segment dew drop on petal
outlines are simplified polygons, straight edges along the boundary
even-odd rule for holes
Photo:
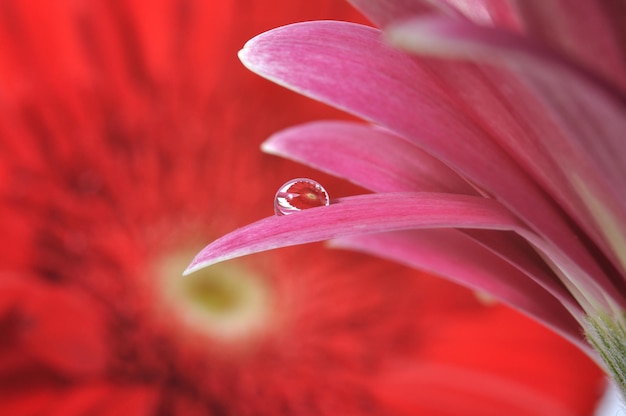
[[[274,200],[274,209],[277,216],[286,215],[306,209],[329,205],[329,197],[327,191],[317,182],[311,179],[303,178],[296,178],[287,182],[279,188]]]

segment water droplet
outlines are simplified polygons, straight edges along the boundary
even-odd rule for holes
[[[274,200],[274,207],[276,215],[286,215],[306,209],[329,205],[329,197],[327,191],[317,182],[311,179],[303,178],[297,178],[287,182],[279,188]]]

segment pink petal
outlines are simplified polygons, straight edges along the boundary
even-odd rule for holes
[[[513,0],[514,7],[524,27],[524,32],[532,38],[570,55],[586,66],[608,78],[626,92],[626,62],[623,49],[626,44],[626,27],[624,23],[626,7],[621,1],[558,0]]]
[[[421,191],[428,192],[445,192],[476,195],[476,191],[461,177],[439,161],[397,135],[376,127],[354,122],[327,121],[310,123],[287,129],[273,135],[262,146],[264,151],[300,162],[337,176],[345,178],[368,189],[378,192]]]
[[[426,13],[438,12],[443,13],[454,14],[455,10],[446,6],[443,2],[419,0],[396,0],[392,1],[378,0],[347,0],[379,27],[383,27],[396,20],[415,16]]]
[[[583,317],[579,306],[564,287],[551,284],[555,282],[542,282],[542,286],[459,231],[451,229],[425,229],[423,230],[399,231],[388,233],[362,235],[340,238],[331,242],[333,246],[353,249],[372,254],[441,276],[479,291],[483,291],[528,314],[541,321],[584,349],[588,350],[588,346],[581,334],[580,326],[572,316]],[[555,296],[547,292],[545,285],[551,286],[549,289]]]
[[[616,264],[620,261],[622,269],[626,266],[618,253],[611,253],[608,248],[622,243],[614,241],[612,228],[617,227],[619,236],[626,234],[626,195],[613,190],[626,188],[626,149],[623,143],[623,135],[626,130],[626,99],[586,72],[547,50],[513,34],[481,27],[458,21],[431,18],[415,20],[390,28],[390,38],[395,43],[414,52],[474,60],[483,60],[507,65],[522,76],[553,116],[563,135],[550,135],[545,137],[546,146],[565,179],[569,182],[567,186],[575,191],[582,202],[581,208],[591,213],[591,219],[584,224],[585,230],[593,234],[596,229],[604,232],[602,246]]]
[[[403,193],[370,194],[340,199],[329,206],[309,209],[286,216],[272,216],[248,225],[220,238],[207,246],[195,257],[184,273],[186,275],[215,263],[250,254],[290,246],[363,234],[423,228],[459,228],[515,231],[527,240],[548,258],[567,268],[572,266],[546,242],[524,226],[497,201],[474,196],[407,192]],[[585,295],[577,297],[578,301],[584,300],[586,295],[601,305],[605,300],[601,291],[592,280],[568,289],[572,291],[582,290]]]
[[[586,66],[610,79],[624,91],[626,91],[626,63],[623,50],[626,43],[626,29],[621,19],[626,10],[620,1],[558,0],[428,0],[398,1],[376,0],[349,0],[353,5],[359,9],[376,25],[384,28],[395,21],[416,17],[420,15],[436,13],[452,16],[462,15],[477,24],[505,29],[525,34],[532,38],[570,55]]]
[[[376,127],[350,122],[314,122],[284,130],[271,137],[263,146],[264,150],[296,160],[338,176],[347,178],[366,188],[379,192],[415,191],[473,193],[472,189],[457,175],[444,165],[409,143],[400,137]],[[506,235],[499,233],[481,233],[475,230],[466,232],[474,239],[524,273],[530,276],[552,294],[563,299],[567,292],[532,248],[517,242],[514,235]],[[461,234],[459,239],[466,239],[469,237]]]
[[[520,28],[521,22],[511,1],[495,0],[438,0],[447,4],[458,11],[474,23],[487,26],[507,27],[513,29]],[[404,18],[411,18],[416,16],[405,15]]]
[[[438,13],[450,16],[463,16],[479,24],[513,27],[520,27],[519,18],[515,12],[514,6],[503,0],[406,0],[402,1],[376,0],[348,0],[379,27],[384,27],[395,21],[415,17],[419,15]]]
[[[433,68],[415,61],[382,43],[379,31],[363,26],[337,22],[315,22],[298,24],[276,29],[261,35],[248,42],[240,54],[241,59],[250,69],[271,80],[386,127],[406,137],[474,182],[513,210],[556,248],[562,250],[559,256],[567,275],[576,280],[576,284],[589,287],[599,284],[606,292],[617,295],[617,290],[564,219],[561,210],[557,208],[518,165],[479,125],[475,125],[470,113],[455,108],[450,98],[455,98],[438,79]]]
[[[562,169],[557,159],[565,159],[568,152],[560,143],[566,143],[566,133],[556,125],[542,104],[516,75],[501,68],[488,68],[457,61],[437,61],[433,70],[437,75],[438,81],[448,87],[447,92],[459,112],[468,114],[496,142],[542,187],[547,191],[585,233],[607,253],[609,246],[599,231],[596,221],[588,210],[587,203],[569,177],[571,169]],[[434,66],[433,62],[420,62],[421,65]],[[618,263],[613,255],[613,263]]]
[[[419,228],[450,228],[523,229],[518,220],[496,201],[472,196],[408,192],[401,193],[371,194],[344,198],[329,206],[309,209],[286,216],[272,216],[246,226],[220,238],[203,249],[192,262],[185,272],[186,274],[218,262],[258,252],[295,245],[360,234]]]

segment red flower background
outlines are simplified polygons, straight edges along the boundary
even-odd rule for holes
[[[0,2],[0,386],[0,414],[7,415],[195,415],[421,414],[438,415],[589,415],[602,388],[602,373],[578,351],[550,332],[505,307],[481,302],[474,294],[439,279],[358,254],[328,250],[318,245],[283,250],[238,260],[183,279],[179,274],[203,243],[272,212],[273,192],[288,178],[314,175],[334,196],[355,193],[355,187],[259,152],[259,143],[276,130],[302,121],[343,116],[247,73],[235,55],[247,38],[270,28],[295,21],[326,18],[363,21],[348,5],[338,1],[89,1],[85,0],[33,1],[4,0]]]

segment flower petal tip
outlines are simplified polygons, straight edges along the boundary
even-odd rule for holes
[[[197,257],[192,260],[192,261],[187,268],[183,271],[182,276],[187,276],[203,268],[207,267],[212,263],[201,262]]]
[[[250,53],[254,48],[253,47],[256,37],[246,41],[246,42],[242,48],[238,51],[237,55],[242,64],[247,68],[250,69],[251,64]]]
[[[273,139],[274,135],[273,135],[263,142],[260,147],[261,151],[267,154],[277,154],[277,150]]]
[[[237,55],[239,59],[245,67],[249,67],[248,66],[246,62],[248,61],[247,56],[247,46],[249,42],[246,42],[246,43],[243,48],[238,51]]]
[[[276,29],[263,33],[262,33],[246,41],[243,47],[238,51],[237,55],[241,63],[249,70],[253,72],[258,73],[260,65],[262,67],[265,61],[264,56],[264,48],[258,47],[264,43],[259,41],[265,39],[267,35],[274,31]]]

